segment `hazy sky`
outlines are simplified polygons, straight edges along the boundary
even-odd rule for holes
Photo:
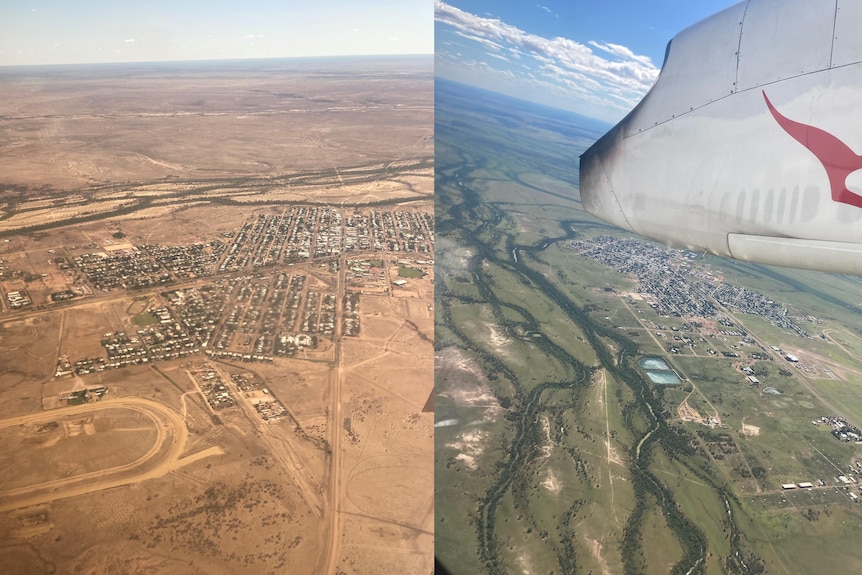
[[[680,30],[738,1],[733,0],[550,0],[511,2],[492,0],[435,0],[436,58],[435,71],[437,75],[610,122],[616,122],[637,103],[651,85],[662,63],[667,42]]]
[[[433,52],[433,0],[135,0],[0,0],[0,65],[14,65],[285,57],[397,54],[429,54]]]

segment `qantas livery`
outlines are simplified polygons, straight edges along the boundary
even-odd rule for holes
[[[845,203],[862,209],[862,196],[850,191],[846,185],[846,178],[853,172],[862,168],[862,156],[857,155],[843,142],[831,134],[823,130],[793,121],[781,115],[772,104],[764,92],[764,98],[771,113],[781,127],[790,135],[813,153],[821,163],[826,171],[829,181],[833,201]]]
[[[662,69],[654,85],[635,109],[581,156],[580,187],[584,208],[606,221],[670,245],[748,261],[862,275],[862,154],[862,94],[862,34],[857,33],[862,17],[862,0],[749,0],[733,6],[679,33],[668,45]]]

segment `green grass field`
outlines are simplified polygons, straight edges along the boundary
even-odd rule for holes
[[[862,360],[862,317],[853,300],[861,284],[854,279],[730,262],[709,257],[687,261],[732,283],[760,291],[785,305],[789,315],[812,336],[804,337],[731,307],[717,309],[746,335],[722,334],[716,318],[661,317],[639,294],[636,279],[580,255],[567,244],[576,239],[617,232],[582,211],[576,189],[576,157],[590,140],[589,129],[556,120],[533,125],[541,110],[510,108],[516,104],[462,93],[447,84],[438,91],[436,143],[437,160],[436,344],[439,358],[458,350],[462,368],[438,359],[436,421],[456,420],[436,429],[436,541],[438,557],[452,573],[773,573],[856,572],[862,559],[854,544],[862,517],[862,504],[854,504],[832,479],[862,455],[858,445],[836,441],[828,427],[811,423],[834,408],[857,425],[862,425]],[[684,380],[682,385],[656,389],[635,362],[644,355],[663,356]],[[722,425],[714,428],[679,416],[683,402],[705,419],[715,417]],[[809,491],[783,492],[781,483],[821,480],[827,484]],[[493,406],[477,407],[466,397],[478,385]],[[805,356],[797,367],[770,349],[773,345]],[[750,386],[742,367],[752,367],[762,384]],[[765,386],[779,389],[779,395],[764,393]]]
[[[156,319],[153,315],[148,312],[144,312],[133,316],[131,321],[137,326],[148,326],[156,323]]]

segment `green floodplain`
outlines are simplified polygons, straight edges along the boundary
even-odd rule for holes
[[[577,195],[578,155],[607,128],[582,118],[438,79],[436,86],[436,360],[435,364],[436,470],[436,555],[451,574],[494,573],[680,573],[862,573],[862,522],[860,445],[833,437],[833,425],[818,420],[824,416],[862,427],[862,282],[857,278],[744,264],[670,250],[641,239],[625,249],[662,249],[670,270],[695,274],[714,313],[704,316],[661,314],[632,273],[621,272],[573,247],[576,242],[615,241],[631,237],[583,212]],[[740,306],[754,294],[784,310],[794,329]],[[649,370],[675,374],[678,385],[654,384]],[[719,285],[736,286],[735,301],[719,298]]]

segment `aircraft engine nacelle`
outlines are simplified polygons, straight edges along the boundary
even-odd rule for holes
[[[809,0],[750,0],[731,7],[681,32],[669,42],[663,67],[653,87],[633,111],[580,157],[580,189],[583,206],[594,215],[621,227],[674,246],[748,261],[862,275],[862,36],[857,29],[862,20],[862,0],[813,1]]]

